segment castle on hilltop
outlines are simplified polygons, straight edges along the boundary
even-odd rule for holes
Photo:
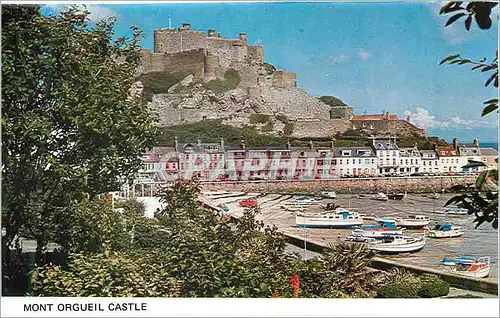
[[[241,86],[248,87],[271,86],[282,88],[296,88],[296,74],[292,72],[278,71],[269,64],[264,64],[264,56],[263,47],[248,45],[246,33],[240,32],[238,39],[223,38],[215,29],[210,29],[206,32],[191,29],[191,25],[184,22],[181,28],[171,28],[155,29],[154,34],[154,52],[142,50],[142,72],[161,71],[190,71],[198,78],[207,81],[223,77],[227,69],[236,69],[241,75]]]
[[[353,115],[353,108],[343,103],[330,105],[310,95],[304,90],[297,87],[297,73],[276,69],[272,64],[264,62],[264,50],[262,46],[248,44],[246,33],[240,32],[237,39],[230,39],[223,37],[213,29],[205,31],[192,30],[190,24],[184,22],[180,28],[163,28],[154,30],[154,51],[142,50],[139,74],[158,73],[165,77],[181,74],[182,78],[175,85],[166,87],[163,93],[156,92],[152,97],[151,107],[160,114],[159,126],[165,126],[197,122],[207,119],[222,119],[224,124],[239,127],[251,125],[263,132],[274,134],[286,134],[292,137],[330,137],[350,129],[361,130],[370,135],[425,135],[424,131],[407,121],[389,115],[357,116]],[[231,85],[221,86],[229,77],[237,79]],[[210,84],[215,82],[221,90],[214,92]]]

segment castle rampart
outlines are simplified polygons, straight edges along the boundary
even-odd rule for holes
[[[272,86],[278,88],[296,88],[296,74],[292,72],[280,71],[275,71],[273,77]]]

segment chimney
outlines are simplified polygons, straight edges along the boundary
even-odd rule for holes
[[[215,29],[209,29],[208,32],[208,37],[215,37],[216,34]]]
[[[197,139],[197,145],[200,146],[201,146],[201,140],[199,139]]]
[[[411,122],[410,117],[410,115],[408,115],[406,119],[408,121],[406,122]]]
[[[191,25],[188,23],[183,23],[182,25],[182,29],[185,30],[190,30]]]
[[[246,33],[242,32],[240,32],[239,35],[239,40],[240,40],[246,43],[247,42],[247,38]]]
[[[479,141],[477,137],[475,137],[473,142],[474,146],[479,147]]]
[[[384,116],[387,121],[389,118],[389,112],[385,112],[385,115]]]
[[[291,149],[291,145],[290,140],[287,140],[286,148],[289,150]]]
[[[224,151],[225,146],[224,141],[224,140],[221,136],[220,141],[220,146],[222,151]]]
[[[458,138],[456,137],[454,137],[452,143],[452,147],[453,145],[454,150],[458,150]]]
[[[219,31],[217,34],[218,39],[219,38],[221,38],[221,33]]]
[[[334,147],[334,140],[332,137],[331,142],[331,146],[330,144],[332,150]]]
[[[240,143],[241,148],[243,149],[247,148],[245,146],[245,142],[243,138]]]
[[[177,153],[178,150],[178,138],[176,135],[174,138],[174,148]]]
[[[313,142],[311,139],[309,142],[309,147],[312,151],[314,148]]]
[[[435,143],[433,143],[433,147],[434,151],[437,151],[437,144]]]

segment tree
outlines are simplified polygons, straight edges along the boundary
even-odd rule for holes
[[[477,179],[475,184],[467,187],[461,186],[456,186],[453,190],[465,192],[452,198],[446,203],[446,206],[455,203],[459,203],[469,210],[469,214],[474,214],[476,217],[474,221],[478,227],[485,222],[490,223],[496,230],[498,227],[498,170],[484,170]],[[450,2],[441,7],[440,14],[444,14],[455,13],[450,17],[445,26],[450,25],[461,18],[465,18],[465,27],[468,32],[471,27],[473,17],[480,29],[487,29],[491,28],[492,24],[491,16],[492,10],[499,3],[491,2],[482,2],[472,1],[463,6],[463,2]],[[480,69],[484,73],[489,72],[489,76],[485,83],[486,88],[492,83],[498,90],[498,49],[495,56],[489,63],[485,57],[479,61],[473,61],[463,57],[459,54],[450,55],[441,61],[440,65],[445,63],[463,65],[473,65],[472,70]],[[484,102],[486,106],[482,112],[482,116],[487,115],[498,109],[498,97]],[[465,168],[485,166],[482,162],[470,162]]]
[[[126,178],[132,175],[140,163],[139,157],[144,150],[152,146],[155,138],[154,117],[140,99],[131,96],[129,92],[139,60],[139,54],[141,31],[132,26],[133,37],[113,39],[114,19],[97,22],[93,27],[88,24],[88,11],[72,7],[57,16],[43,17],[38,6],[2,6],[2,225],[7,229],[2,241],[3,259],[8,256],[8,247],[21,230],[37,240],[39,255],[53,232],[49,233],[60,219],[71,225],[78,202],[85,198],[93,199],[100,193],[116,190],[121,177]]]

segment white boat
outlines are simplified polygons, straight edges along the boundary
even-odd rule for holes
[[[430,219],[428,217],[421,215],[415,215],[417,216],[413,216],[403,219],[396,219],[396,224],[399,226],[407,228],[421,228],[426,226],[430,223]]]
[[[438,193],[434,193],[428,196],[433,199],[438,199],[440,198],[440,194]]]
[[[376,240],[374,238],[366,237],[362,235],[354,234],[350,234],[352,235],[348,235],[345,240],[351,242],[372,242]]]
[[[384,217],[380,217],[376,216],[374,219],[375,222],[383,224],[385,223],[389,223],[396,224],[396,219],[392,217],[388,216]]]
[[[382,253],[404,253],[415,252],[421,250],[425,245],[425,237],[421,236],[418,237],[394,235],[395,236],[388,236],[376,241],[369,243],[369,248],[373,250],[378,251]]]
[[[328,198],[334,198],[332,199],[336,198],[336,192],[332,191],[323,191],[322,190],[321,195]]]
[[[490,257],[471,258],[473,257],[460,257],[456,258],[443,258],[444,271],[458,274],[466,276],[479,278],[483,278],[488,276],[490,272]]]
[[[357,212],[352,212],[342,208],[337,208],[336,210],[327,212],[323,214],[319,215],[296,215],[296,224],[298,227],[333,228],[344,228],[349,227],[358,226],[363,224],[363,220]]]
[[[454,227],[452,224],[448,223],[438,223],[433,229],[428,232],[428,236],[432,238],[452,238],[461,236],[465,234],[465,229],[462,227]]]
[[[308,209],[307,208],[307,207],[303,205],[297,204],[289,204],[291,205],[286,205],[282,206],[286,211],[295,212],[302,212]]]
[[[444,210],[444,213],[448,215],[466,215],[468,214],[468,210],[464,208],[456,207],[452,207]]]
[[[372,199],[382,201],[386,201],[388,200],[388,196],[386,194],[382,193],[378,193],[372,197]]]
[[[314,204],[318,204],[322,201],[319,199],[317,199],[304,196],[301,196],[296,198],[294,203],[298,204],[307,205]]]

